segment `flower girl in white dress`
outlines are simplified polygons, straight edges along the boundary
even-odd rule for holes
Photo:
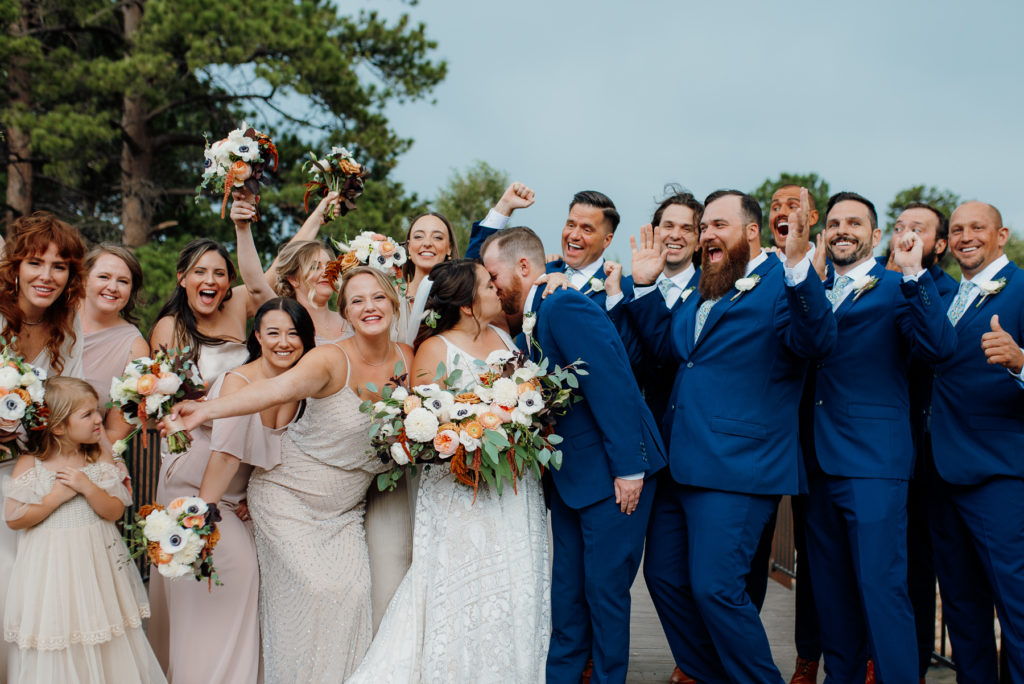
[[[45,402],[50,411],[48,427],[32,436],[39,438],[40,448],[19,458],[5,492],[6,524],[21,532],[4,615],[4,637],[9,643],[8,680],[9,684],[60,682],[74,684],[113,682],[128,684],[166,681],[142,630],[142,620],[150,614],[140,578],[115,525],[131,498],[123,482],[123,474],[98,444],[103,425],[95,390],[83,380],[56,376],[45,383]]]

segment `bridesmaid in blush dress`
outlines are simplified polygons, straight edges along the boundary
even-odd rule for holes
[[[304,413],[289,426],[281,442],[281,464],[270,470],[257,470],[250,479],[248,499],[254,526],[261,573],[260,609],[265,673],[267,684],[300,682],[341,683],[356,668],[371,641],[372,617],[370,594],[371,577],[363,524],[366,493],[375,476],[387,468],[369,449],[370,417],[358,409],[363,400],[377,400],[379,395],[366,389],[370,383],[382,388],[411,357],[410,347],[390,340],[391,323],[398,308],[398,295],[387,276],[368,267],[357,267],[344,274],[339,300],[343,315],[355,331],[353,337],[312,350],[292,369],[276,377],[256,382],[211,401],[183,402],[174,411],[188,429],[214,419],[260,411],[285,402],[307,398]]]
[[[152,572],[150,581],[154,623],[166,623],[168,639],[159,649],[167,654],[167,676],[170,683],[215,682],[222,684],[254,684],[260,680],[259,577],[256,548],[243,502],[253,469],[271,469],[280,462],[280,436],[298,408],[298,402],[288,402],[257,413],[208,422],[192,430],[193,444],[186,453],[165,455],[156,501],[164,506],[177,497],[197,495],[223,512],[218,527],[221,537],[213,554],[221,586],[211,586],[187,578],[170,580]],[[248,338],[249,362],[218,377],[208,397],[227,396],[253,382],[280,375],[294,365],[313,346],[313,324],[305,310],[292,300],[276,298],[265,303],[256,313],[253,333]]]

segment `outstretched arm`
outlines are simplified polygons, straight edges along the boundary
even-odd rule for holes
[[[251,230],[251,222],[256,215],[255,205],[245,199],[236,199],[231,206],[230,216],[235,225],[238,266],[244,285],[235,289],[235,296],[243,294],[247,297],[246,316],[251,317],[262,304],[275,296],[275,292],[265,278],[259,256],[255,246]]]
[[[534,202],[534,191],[523,183],[515,182],[506,189],[502,196],[484,219],[474,223],[471,232],[470,240],[465,253],[466,258],[475,259],[480,257],[480,248],[487,237],[506,226],[512,213],[517,209],[530,207]]]

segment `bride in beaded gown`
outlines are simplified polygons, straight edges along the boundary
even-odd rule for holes
[[[380,398],[368,392],[367,385],[384,386],[399,364],[407,368],[410,348],[391,341],[389,331],[399,303],[397,294],[386,275],[361,266],[344,274],[338,305],[355,332],[352,337],[310,350],[293,368],[275,377],[254,382],[237,391],[211,401],[180,403],[175,409],[187,430],[219,418],[249,414],[289,401],[305,399],[306,405],[281,438],[281,463],[270,470],[256,469],[249,479],[248,496],[260,570],[260,619],[266,684],[341,683],[359,664],[372,639],[371,578],[363,525],[366,494],[375,475],[387,468],[369,448],[370,416],[359,411],[360,402]]]
[[[428,468],[420,477],[415,516],[412,565],[395,594],[363,663],[346,684],[486,683],[511,682],[543,682],[550,628],[548,523],[541,483],[528,474],[517,484],[518,494],[507,485],[502,495],[483,485],[477,493],[456,481],[446,466]],[[418,348],[411,384],[424,384],[417,369],[435,369],[442,359],[448,372],[461,368],[464,378],[480,372],[475,360],[494,350],[516,348],[506,333],[496,327],[476,324],[500,313],[490,277],[482,267],[466,260],[455,260],[433,268],[430,308],[441,314],[436,329]],[[464,340],[472,340],[476,353],[463,349]],[[473,308],[470,316],[459,311]]]

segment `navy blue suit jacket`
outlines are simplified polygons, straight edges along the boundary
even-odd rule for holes
[[[821,281],[811,269],[801,284],[791,287],[784,283],[784,266],[777,258],[769,257],[752,272],[761,277],[755,288],[743,293],[733,289],[712,308],[698,340],[694,341],[695,321],[701,298],[693,295],[669,312],[662,297],[652,293],[627,304],[649,352],[660,361],[679,361],[672,402],[664,419],[671,430],[669,461],[673,479],[682,484],[719,490],[762,495],[795,494],[806,489],[804,468],[799,455],[797,419],[808,359],[820,358],[832,351],[836,338],[836,324]]]
[[[801,419],[801,442],[809,470],[842,477],[910,479],[914,463],[914,444],[911,430],[908,374],[912,355],[934,364],[953,355],[956,334],[945,316],[946,311],[931,275],[926,271],[918,281],[903,282],[903,276],[875,263],[868,275],[878,279],[874,288],[848,294],[835,312],[839,342],[833,352],[813,366],[813,401],[806,401]],[[826,290],[832,286],[831,278],[825,284]]]
[[[557,291],[543,300],[538,293],[532,305],[538,319],[533,333],[543,355],[552,364],[564,366],[578,359],[585,361],[587,374],[578,378],[583,401],[577,402],[558,420],[556,431],[562,438],[563,463],[560,469],[550,471],[553,483],[563,501],[572,508],[582,508],[614,495],[613,478],[640,473],[650,476],[665,465],[664,449],[654,420],[642,397],[631,372],[627,355],[607,315],[586,296],[571,288]]]
[[[633,288],[633,276],[627,276],[623,281],[622,287],[624,298],[609,313],[618,331],[629,356],[636,379],[645,399],[662,431],[662,436],[667,446],[669,442],[669,429],[664,420],[669,405],[678,365],[676,361],[660,361],[647,353],[626,306],[632,298]],[[697,287],[700,276],[700,269],[696,268],[693,275],[683,290]],[[682,298],[682,292],[673,305],[678,306]],[[693,291],[687,297],[692,296]]]
[[[1000,326],[1012,336],[1018,345],[1024,344],[1024,273],[1012,262],[999,271],[995,279],[1006,278],[1006,284],[1001,291],[982,300],[980,294],[967,309],[955,327],[957,344],[954,356],[936,366],[933,383],[931,428],[933,452],[936,468],[943,479],[954,484],[975,485],[997,476],[1024,478],[1024,390],[1003,366],[988,363],[981,346],[981,336],[991,330],[991,316],[998,313]],[[955,290],[943,301],[947,309],[955,296]]]

